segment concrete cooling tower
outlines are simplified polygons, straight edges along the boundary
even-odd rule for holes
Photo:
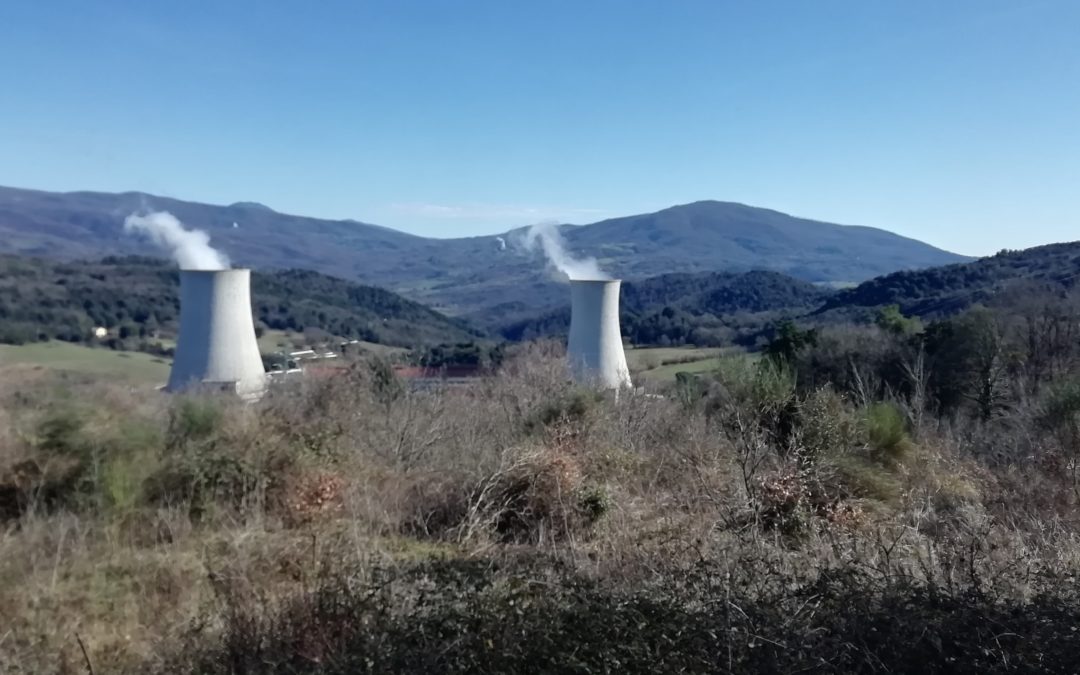
[[[179,391],[189,387],[203,386],[234,391],[244,398],[258,398],[266,388],[266,377],[255,334],[250,296],[250,269],[231,269],[218,271],[201,271],[183,270],[180,274],[180,328],[173,365],[167,387],[167,391]]]
[[[632,386],[621,337],[619,313],[620,280],[570,280],[572,312],[567,353],[572,373],[579,382],[597,384],[606,388],[617,389]]]

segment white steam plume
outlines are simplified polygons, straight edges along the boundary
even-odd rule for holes
[[[571,280],[605,280],[610,278],[607,274],[601,271],[595,258],[576,258],[566,251],[564,241],[556,224],[552,223],[542,223],[531,226],[525,235],[524,242],[525,247],[530,250],[541,249],[551,265],[564,274]]]
[[[168,250],[182,270],[220,270],[229,269],[230,265],[229,258],[209,245],[209,235],[201,230],[187,230],[177,218],[168,212],[153,212],[145,215],[131,214],[124,221],[125,232],[143,234],[160,248]]]

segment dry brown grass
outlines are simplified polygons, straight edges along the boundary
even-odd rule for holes
[[[261,607],[269,616],[334,574],[358,575],[433,559],[496,559],[508,555],[551,556],[585,577],[628,588],[669,578],[672,570],[705,563],[725,570],[753,564],[765,578],[811,579],[819,570],[858,569],[939,588],[985,587],[1020,604],[1034,592],[1033,578],[1075,573],[1080,554],[1070,485],[1053,471],[986,453],[984,443],[1008,444],[1001,432],[926,426],[901,439],[876,429],[852,402],[826,392],[798,400],[790,387],[753,381],[753,370],[730,373],[705,403],[641,393],[613,398],[567,384],[561,360],[542,345],[475,387],[414,392],[387,384],[362,363],[341,378],[308,382],[249,407],[216,398],[172,398],[95,382],[34,382],[0,392],[0,489],[19,491],[18,505],[0,527],[0,673],[82,672],[81,639],[97,672],[148,672],[197,628],[201,636],[220,635],[237,603]],[[13,481],[14,466],[31,462],[40,468],[64,461],[77,476],[46,489],[48,471],[39,471],[36,486]],[[883,437],[912,446],[888,458],[875,446]]]

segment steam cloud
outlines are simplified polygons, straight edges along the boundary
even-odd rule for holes
[[[209,271],[229,269],[230,265],[229,258],[209,245],[209,235],[201,230],[187,230],[177,218],[168,212],[153,212],[145,215],[131,214],[124,221],[125,232],[140,234],[147,237],[157,246],[170,252],[182,270],[204,270]]]
[[[566,251],[565,244],[556,224],[552,223],[541,223],[530,227],[525,236],[524,241],[525,247],[530,250],[541,249],[551,265],[564,274],[571,280],[602,280],[609,279],[608,275],[600,270],[598,263],[595,258],[576,258]]]

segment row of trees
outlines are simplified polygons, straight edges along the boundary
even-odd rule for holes
[[[992,307],[977,306],[958,315],[926,324],[903,315],[895,305],[879,311],[874,325],[845,325],[803,330],[791,322],[780,323],[764,351],[768,358],[791,367],[801,388],[812,389],[827,385],[864,401],[903,397],[922,408],[947,416],[966,411],[987,420],[1011,408],[1068,387],[1080,374],[1080,302],[1075,295],[1059,296],[1048,295],[1016,302],[1003,301]]]

